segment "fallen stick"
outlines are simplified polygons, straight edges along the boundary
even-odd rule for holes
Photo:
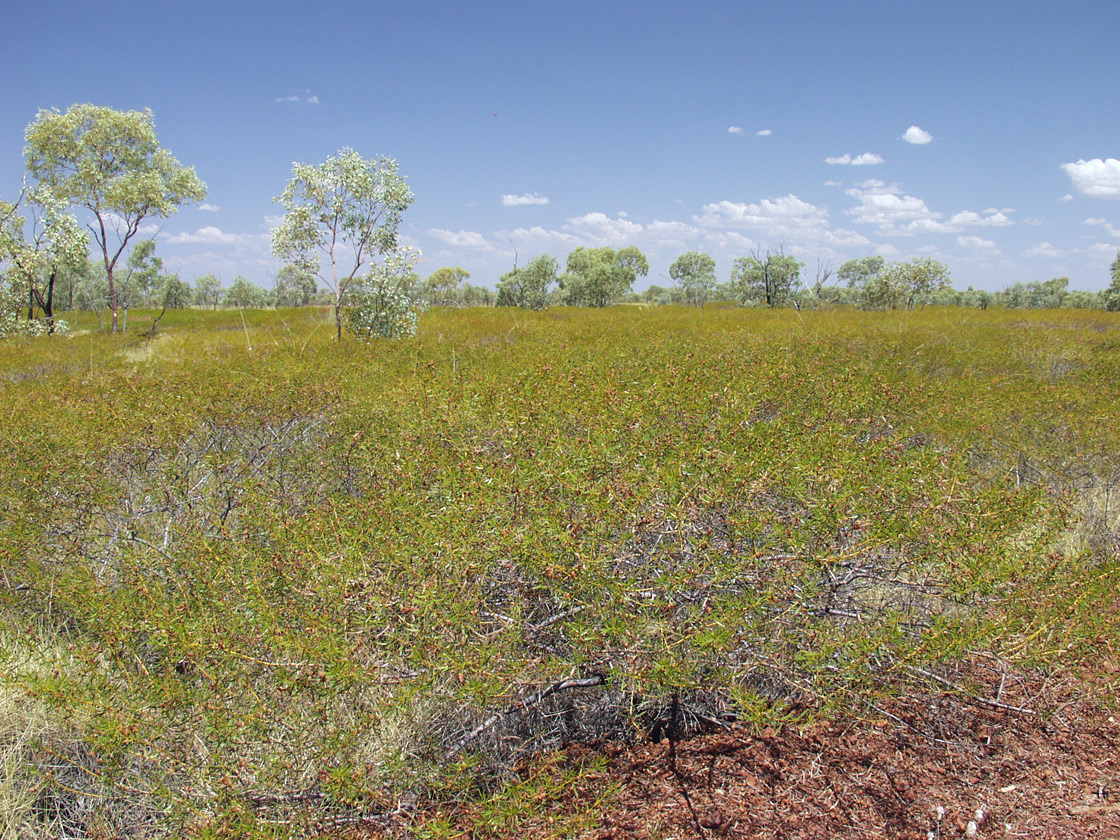
[[[463,748],[495,725],[507,716],[539,705],[550,696],[561,691],[577,688],[582,688],[598,686],[604,684],[605,680],[601,674],[586,678],[574,678],[562,680],[542,689],[528,699],[513,704],[506,711],[493,714],[452,746],[445,754],[445,760],[449,760],[459,753]]]

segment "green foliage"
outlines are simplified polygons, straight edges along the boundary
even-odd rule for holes
[[[466,282],[471,275],[468,271],[460,267],[441,267],[435,271],[423,281],[422,293],[424,301],[429,305],[441,305],[456,304],[460,302],[464,289],[470,285]]]
[[[550,287],[556,283],[559,267],[557,260],[552,256],[546,254],[535,257],[524,268],[515,268],[501,277],[497,285],[496,306],[517,307],[524,309],[539,310],[548,307]]]
[[[222,304],[227,307],[248,308],[264,308],[270,304],[270,296],[267,291],[257,286],[241,275],[237,275],[231,285],[225,292],[222,298]]]
[[[205,308],[216,309],[221,301],[222,297],[219,279],[213,274],[206,274],[196,279],[193,298],[195,305]]]
[[[618,307],[607,310],[438,309],[423,313],[411,340],[377,343],[377,352],[334,340],[319,311],[168,311],[154,340],[91,332],[71,341],[0,343],[0,376],[15,412],[0,439],[0,553],[5,563],[0,618],[6,685],[50,717],[19,757],[41,817],[64,815],[66,825],[34,824],[28,835],[312,837],[408,801],[463,803],[479,812],[479,835],[516,836],[519,816],[578,782],[577,770],[501,782],[519,759],[568,740],[636,736],[666,725],[671,707],[713,718],[732,711],[760,726],[857,709],[891,691],[930,690],[914,673],[983,650],[1020,666],[1075,669],[1120,635],[1120,570],[1115,489],[1120,362],[1115,315],[1101,312],[932,309],[886,312]],[[574,676],[605,680],[582,687],[543,693]]]
[[[190,285],[179,278],[178,274],[164,275],[162,284],[156,295],[156,302],[170,309],[182,309],[190,306],[193,297]]]
[[[8,265],[7,277],[14,295],[27,301],[28,320],[32,319],[37,309],[42,313],[45,324],[41,327],[27,325],[23,330],[34,332],[53,332],[56,326],[54,317],[55,295],[58,280],[85,263],[87,258],[88,239],[73,216],[65,212],[65,207],[45,184],[22,195],[31,213],[30,225],[19,210],[19,206],[0,201],[0,265]],[[30,227],[30,239],[25,233]]]
[[[772,254],[768,250],[765,255],[759,254],[749,257],[740,257],[735,260],[731,276],[731,284],[736,294],[736,299],[743,305],[764,305],[772,308],[786,305],[790,302],[800,283],[800,276],[803,264],[791,256],[783,253]]]
[[[565,305],[603,307],[620,300],[631,291],[637,276],[645,276],[649,270],[648,261],[639,249],[632,246],[617,251],[610,247],[586,248],[581,246],[568,254],[566,273],[558,279]]]
[[[345,148],[319,166],[293,163],[293,177],[277,200],[284,206],[285,216],[272,235],[273,250],[276,255],[315,275],[333,292],[337,339],[342,337],[342,310],[347,290],[364,266],[373,261],[390,258],[398,251],[398,231],[402,214],[413,203],[413,196],[404,179],[399,175],[397,162],[389,156],[366,160],[352,149]],[[320,254],[326,258],[330,269],[321,265]]]
[[[1102,294],[1105,308],[1109,311],[1120,311],[1120,251],[1118,251],[1116,258],[1110,266],[1111,284]]]
[[[846,283],[849,288],[862,289],[868,282],[882,271],[885,265],[885,259],[879,255],[849,260],[842,264],[837,273],[838,279]]]
[[[202,201],[207,189],[192,168],[184,168],[156,139],[152,111],[119,111],[89,104],[75,104],[62,114],[55,110],[40,110],[25,134],[28,174],[59,203],[85,208],[94,215],[93,235],[104,260],[114,332],[118,326],[117,313],[120,302],[114,274],[117,262],[145,219],[170,216],[182,205]]]
[[[930,296],[950,287],[950,273],[946,264],[932,258],[916,258],[907,263],[896,261],[885,264],[877,272],[866,277],[862,283],[861,295],[863,308],[874,310],[909,309],[926,302]]]
[[[706,253],[696,252],[685,252],[669,268],[670,277],[676,282],[685,300],[696,307],[702,307],[716,283],[714,259]]]
[[[318,290],[317,278],[309,271],[296,265],[285,265],[277,272],[273,293],[273,301],[275,306],[282,308],[302,307],[310,305]]]
[[[404,249],[394,257],[375,268],[359,287],[351,292],[347,318],[347,326],[357,338],[367,341],[372,338],[397,339],[415,334],[419,315],[413,303],[414,267],[418,255]]]

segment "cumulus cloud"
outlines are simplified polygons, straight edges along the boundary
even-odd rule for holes
[[[258,245],[269,240],[269,234],[242,234],[225,232],[214,226],[205,226],[192,233],[185,232],[172,235],[161,240],[169,244],[201,244],[242,245]]]
[[[911,125],[900,138],[911,144],[922,145],[930,143],[933,139],[932,135],[928,132],[915,125]]]
[[[506,194],[502,195],[502,205],[506,207],[510,207],[532,205],[545,205],[549,203],[549,199],[545,196],[539,196],[533,192],[520,195]]]
[[[481,233],[462,230],[455,232],[435,228],[428,230],[428,234],[450,246],[470,248],[485,251],[491,251],[495,249]]]
[[[988,251],[998,253],[998,249],[995,242],[990,240],[986,240],[979,237],[970,235],[971,236],[961,236],[957,237],[957,242],[959,246],[972,250],[979,251]]]
[[[1120,231],[1104,218],[1087,218],[1083,224],[1094,226],[1098,226],[1104,229],[1113,237],[1120,238]]]
[[[1071,179],[1074,187],[1080,194],[1092,197],[1120,199],[1120,159],[1110,158],[1102,160],[1098,158],[1090,160],[1079,160],[1073,163],[1065,163],[1060,166]]]
[[[847,211],[857,224],[875,224],[883,233],[946,232],[946,226],[940,222],[942,214],[930,210],[922,199],[907,195],[902,195],[896,187],[884,185],[849,189],[847,194],[858,200],[860,205]]]
[[[850,165],[857,166],[882,164],[884,160],[880,155],[872,153],[864,153],[854,157],[849,154],[845,154],[841,156],[827,157],[825,163],[833,165]]]
[[[737,134],[744,134],[744,129],[740,126],[731,126],[727,129],[728,133]]]
[[[757,229],[783,231],[821,230],[827,226],[827,210],[808,203],[791,194],[777,199],[765,199],[755,204],[739,203],[726,200],[702,206],[702,214],[693,219],[697,224],[708,227]]]
[[[197,209],[208,212],[219,212],[220,208],[219,206],[207,203],[202,203]]]
[[[599,212],[592,212],[579,217],[569,219],[565,228],[594,242],[602,244],[621,243],[629,241],[643,230],[643,226],[624,218],[611,219],[606,214]]]
[[[761,137],[771,136],[773,132],[771,129],[762,129],[756,132],[756,136]]]
[[[1071,194],[1065,194],[1057,200],[1060,202],[1067,203],[1073,200],[1074,196]]]
[[[949,219],[949,224],[956,227],[975,226],[1007,226],[1014,223],[1003,212],[990,208],[985,211],[988,215],[984,216],[973,211],[962,211],[955,214]]]
[[[1028,249],[1023,252],[1025,256],[1047,258],[1056,258],[1062,256],[1062,252],[1056,249],[1050,242],[1046,241],[1037,244]]]

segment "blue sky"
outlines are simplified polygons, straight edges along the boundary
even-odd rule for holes
[[[716,257],[719,280],[727,280],[734,259],[760,246],[795,254],[808,266],[879,253],[893,260],[930,255],[949,264],[955,285],[997,290],[1018,281],[1070,276],[1073,288],[1102,289],[1120,244],[1120,9],[1115,2],[763,2],[289,2],[0,2],[0,197],[11,200],[21,188],[23,131],[39,109],[89,102],[121,109],[152,108],[160,141],[209,185],[206,203],[161,221],[156,252],[186,280],[214,271],[228,284],[237,273],[265,286],[280,264],[270,254],[268,233],[293,161],[319,162],[343,147],[396,158],[417,199],[404,216],[403,238],[424,253],[423,276],[443,265],[462,265],[476,284],[492,285],[504,271],[543,252],[563,260],[577,245],[639,246],[650,258],[651,272],[638,286],[669,285],[668,267],[684,250],[704,250]]]

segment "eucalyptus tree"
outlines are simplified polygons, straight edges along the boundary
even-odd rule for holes
[[[631,290],[637,276],[648,274],[649,267],[647,259],[639,249],[633,246],[616,251],[611,247],[587,248],[581,246],[568,254],[566,272],[559,280],[566,304],[604,307],[618,300]]]
[[[222,297],[221,284],[216,275],[210,273],[196,278],[194,292],[194,303],[203,308],[217,309]]]
[[[1120,250],[1110,267],[1111,284],[1101,294],[1106,309],[1110,311],[1116,311],[1120,310]]]
[[[861,289],[873,278],[881,272],[886,264],[883,256],[872,256],[848,260],[841,265],[837,273],[838,278],[846,283],[849,288]]]
[[[515,306],[525,309],[542,310],[548,306],[550,286],[557,281],[559,265],[556,259],[550,255],[545,254],[534,258],[523,268],[516,267],[498,280],[496,306]]]
[[[364,266],[372,262],[389,259],[398,252],[398,231],[402,214],[413,202],[413,196],[394,159],[384,156],[366,160],[353,149],[345,148],[319,165],[293,163],[293,177],[277,200],[285,209],[284,219],[272,234],[273,252],[281,258],[317,276],[333,293],[337,339],[342,339],[342,311],[347,291]]]
[[[470,272],[461,267],[449,267],[445,266],[436,270],[427,278],[423,282],[421,291],[425,301],[431,305],[438,305],[458,300],[464,283],[470,278]]]
[[[275,306],[279,308],[292,307],[303,307],[309,305],[318,290],[317,280],[313,274],[306,270],[294,265],[285,265],[280,268],[275,278],[273,294]]]
[[[192,167],[184,167],[157,141],[152,111],[120,111],[90,104],[75,104],[62,114],[56,110],[41,110],[25,132],[28,174],[62,203],[87,209],[94,218],[88,225],[105,263],[113,332],[118,330],[119,293],[114,272],[122,255],[146,219],[172,216],[182,205],[202,201],[207,189]]]
[[[686,301],[696,307],[702,306],[716,283],[715,268],[715,261],[708,253],[691,251],[682,254],[669,268],[670,277],[677,282]]]
[[[731,283],[740,304],[763,304],[771,308],[785,305],[797,289],[803,264],[790,255],[758,250],[752,256],[736,258],[731,275]]]
[[[24,193],[21,198],[30,210],[30,222],[20,211],[19,204],[0,203],[0,263],[8,264],[8,277],[14,287],[15,300],[23,298],[27,305],[27,320],[32,321],[36,309],[42,310],[47,331],[54,332],[54,298],[57,281],[63,273],[74,274],[87,259],[88,239],[74,216],[66,212],[66,206],[44,185]]]

